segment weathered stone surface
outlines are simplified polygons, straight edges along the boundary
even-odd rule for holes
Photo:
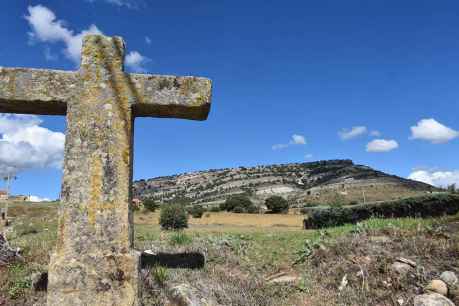
[[[440,279],[445,282],[448,286],[448,287],[452,287],[457,285],[458,283],[459,285],[459,281],[455,273],[451,271],[445,271],[440,275]]]
[[[399,257],[395,260],[398,262],[404,263],[409,265],[414,268],[418,264],[412,260],[401,257]]]
[[[210,107],[211,81],[206,79],[191,77],[153,76],[129,74],[123,71],[124,43],[121,38],[90,35],[84,37],[81,66],[78,72],[66,72],[16,68],[0,68],[0,111],[37,114],[67,114],[67,128],[61,201],[59,212],[59,230],[56,249],[51,257],[48,280],[48,306],[66,305],[129,306],[138,305],[139,275],[139,254],[132,249],[132,216],[129,204],[131,200],[133,123],[135,116],[169,117],[202,120],[207,117]]]
[[[130,80],[137,99],[133,109],[136,116],[143,116],[168,117],[201,120],[205,120],[210,110],[211,88],[211,81],[205,78],[189,77],[159,76],[152,75],[130,74]]]
[[[67,102],[71,101],[76,95],[80,88],[80,81],[76,72],[71,72],[51,70],[16,68],[4,68],[0,67],[0,112],[7,113],[22,113],[33,114],[56,115],[65,115]]]
[[[391,269],[397,273],[401,276],[404,276],[409,273],[412,269],[412,267],[408,264],[396,261],[391,265]]]
[[[31,275],[30,279],[32,286],[33,289],[37,291],[45,291],[47,290],[48,278],[48,273],[46,272],[36,272]]]
[[[20,255],[18,251],[11,248],[8,243],[3,233],[0,233],[0,266],[5,265],[6,265],[17,260],[18,260],[22,261],[23,259]]]
[[[217,305],[213,303],[209,304],[206,300],[202,301],[199,297],[195,289],[190,286],[186,284],[181,284],[168,289],[168,296],[170,301],[169,306],[204,306]]]
[[[426,291],[435,292],[440,294],[446,296],[448,292],[448,289],[446,283],[441,280],[435,279],[434,279],[425,287]]]
[[[429,293],[427,294],[419,295],[414,298],[414,306],[455,306],[453,302],[452,302],[444,296],[437,293]]]

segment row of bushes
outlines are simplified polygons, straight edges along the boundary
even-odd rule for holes
[[[182,204],[176,204],[163,204],[161,207],[159,222],[163,229],[179,229],[188,227],[188,214],[196,218],[201,218],[207,210],[200,205],[194,205],[187,208]],[[218,211],[225,211],[237,213],[258,213],[259,211],[258,207],[245,195],[236,195],[230,197],[218,207]],[[280,213],[288,211],[288,202],[283,198],[279,196],[272,196],[265,201],[267,208],[273,213]],[[154,212],[159,206],[153,199],[147,199],[143,202],[145,210]]]
[[[333,207],[322,209],[314,209],[304,221],[304,229],[315,229],[342,225],[348,223],[354,224],[360,221],[368,219],[372,217],[381,218],[421,217],[423,218],[430,217],[436,217],[446,215],[453,215],[459,212],[459,196],[455,195],[448,195],[444,194],[404,199],[403,200],[373,204],[365,204],[343,207]]]

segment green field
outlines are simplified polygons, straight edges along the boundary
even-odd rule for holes
[[[204,267],[197,269],[145,266],[142,272],[143,283],[142,294],[142,305],[163,305],[168,296],[168,289],[178,284],[189,284],[200,299],[204,299],[211,305],[323,305],[324,300],[329,305],[391,305],[394,296],[401,296],[406,302],[433,276],[447,270],[459,272],[459,216],[433,219],[372,219],[353,225],[346,225],[325,230],[311,230],[305,231],[301,229],[301,216],[247,215],[224,213],[213,213],[198,219],[190,219],[190,228],[181,233],[161,231],[157,223],[157,214],[140,211],[135,214],[135,248],[142,251],[150,248],[172,254],[197,252],[204,255],[206,260]],[[26,261],[0,268],[0,306],[4,300],[7,305],[44,305],[46,292],[33,290],[30,277],[35,272],[46,271],[50,252],[54,246],[57,230],[56,203],[32,204],[11,204],[10,213],[12,224],[6,229],[9,242],[12,246],[21,248]],[[397,257],[411,258],[424,268],[415,273],[413,278],[402,279],[394,274],[390,267]],[[337,290],[345,275],[349,283],[341,290]]]

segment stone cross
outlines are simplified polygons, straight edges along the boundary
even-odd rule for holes
[[[79,70],[74,72],[17,68],[0,68],[0,112],[67,116],[67,126],[57,244],[52,256],[49,268],[48,305],[127,306],[138,305],[139,287],[139,255],[133,248],[133,218],[130,206],[131,194],[133,151],[133,122],[135,117],[161,117],[206,120],[210,109],[211,93],[211,81],[204,78],[130,74],[123,71],[125,45],[122,38],[88,34],[83,41],[81,65]]]

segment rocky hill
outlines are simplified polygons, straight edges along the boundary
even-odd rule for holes
[[[280,195],[288,199],[292,205],[302,206],[312,204],[326,204],[337,199],[343,202],[355,203],[368,202],[396,199],[435,191],[434,187],[423,183],[406,179],[375,170],[369,167],[355,164],[350,160],[330,160],[304,163],[296,163],[219,169],[215,169],[154,178],[134,182],[133,193],[135,198],[152,198],[160,202],[181,201],[192,204],[200,203],[207,205],[217,204],[223,201],[229,196],[235,194],[246,193],[256,202],[261,202],[266,198],[272,195]]]

